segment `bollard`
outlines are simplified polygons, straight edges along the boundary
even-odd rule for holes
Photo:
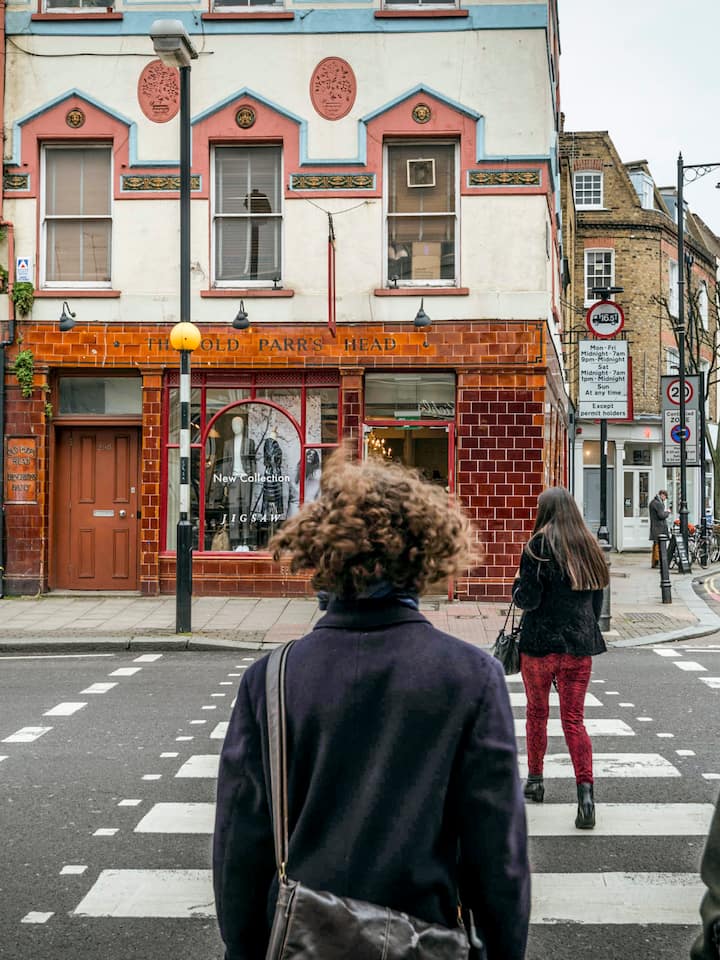
[[[599,626],[602,633],[610,631],[611,615],[611,590],[609,582],[608,586],[603,589],[603,594],[602,607],[599,622]],[[610,543],[606,540],[601,540],[599,544],[603,550],[608,568],[611,566],[609,556],[611,548]]]
[[[668,543],[669,537],[667,533],[661,533],[658,538],[660,574],[661,594],[663,604],[672,603],[670,574],[669,570]]]

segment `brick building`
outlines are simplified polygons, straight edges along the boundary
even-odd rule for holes
[[[178,318],[178,75],[154,58],[148,29],[155,18],[180,18],[200,53],[191,70],[192,185],[191,311],[203,338],[192,360],[192,465],[193,581],[195,594],[304,594],[309,584],[271,561],[266,548],[274,529],[317,492],[323,459],[344,439],[358,456],[384,456],[413,465],[460,496],[475,520],[486,551],[483,565],[447,587],[458,598],[505,596],[543,486],[566,480],[566,401],[559,354],[559,247],[557,231],[557,4],[486,2],[267,2],[214,0],[173,5],[120,0],[98,9],[76,0],[41,0],[37,10],[11,0],[6,14],[5,158],[0,256],[7,258],[11,296],[0,296],[3,336],[3,586],[11,594],[57,589],[174,591],[178,496],[178,357],[169,346],[169,331]],[[251,329],[231,327],[242,303]],[[428,328],[413,324],[421,306],[433,321]]]
[[[631,363],[632,395],[631,417],[627,422],[611,421],[608,426],[608,523],[612,543],[618,550],[648,547],[648,502],[659,488],[667,488],[676,513],[679,508],[679,468],[663,467],[660,377],[678,371],[678,349],[671,318],[677,316],[678,278],[675,191],[656,187],[646,162],[623,163],[607,132],[563,132],[560,137],[561,190],[563,214],[563,251],[566,258],[563,321],[565,351],[571,397],[577,404],[578,368],[578,340],[590,336],[584,320],[587,308],[599,298],[591,293],[592,286],[616,286],[624,289],[614,297],[623,307]],[[695,353],[701,371],[714,371],[716,361],[714,347],[718,320],[716,256],[692,213],[685,211],[687,320],[697,323],[689,354]],[[599,522],[599,423],[577,420],[570,442],[574,491],[587,521],[595,530]],[[687,468],[689,520],[697,520],[702,509],[699,469]],[[714,421],[718,410],[713,389],[705,409],[709,420]],[[705,500],[711,499],[712,464],[708,455]],[[692,357],[687,355],[686,372],[693,372]]]

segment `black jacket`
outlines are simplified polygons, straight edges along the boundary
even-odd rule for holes
[[[522,622],[519,645],[520,652],[532,656],[542,656],[555,653],[583,656],[599,654],[607,649],[598,625],[598,619],[601,612],[603,591],[573,591],[567,577],[555,561],[544,537],[536,534],[531,540],[529,546],[532,556],[525,549],[522,553],[519,574],[513,586],[513,598],[517,606],[525,611]]]
[[[657,494],[650,502],[648,509],[650,522],[649,539],[655,541],[662,534],[669,534],[667,519],[670,515],[671,511],[667,509],[666,502]]]
[[[369,901],[452,927],[456,923],[458,879],[463,906],[471,908],[491,960],[520,960],[524,957],[530,906],[525,814],[519,780],[512,712],[499,662],[472,646],[436,630],[419,612],[395,601],[344,606],[333,600],[327,615],[289,651],[287,670],[290,841],[288,875],[314,888]],[[271,824],[265,693],[266,658],[249,667],[241,683],[221,755],[213,859],[217,913],[229,960],[264,959],[277,890]],[[462,857],[462,877],[458,878],[457,849]]]
[[[690,954],[692,960],[715,960],[720,954],[720,798],[716,805],[701,863],[701,878],[707,889],[701,902],[700,911],[704,930],[693,943]]]

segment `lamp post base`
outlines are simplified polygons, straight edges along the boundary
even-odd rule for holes
[[[188,520],[182,520],[177,523],[176,557],[176,633],[191,633],[192,571],[192,526]]]

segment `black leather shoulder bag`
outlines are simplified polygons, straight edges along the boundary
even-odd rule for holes
[[[266,703],[270,759],[273,830],[279,889],[266,960],[407,960],[467,960],[469,952],[468,940],[462,925],[453,929],[425,922],[404,913],[371,903],[314,890],[287,876],[288,841],[287,740],[285,697],[285,669],[291,642],[271,653],[268,661],[266,684]]]

